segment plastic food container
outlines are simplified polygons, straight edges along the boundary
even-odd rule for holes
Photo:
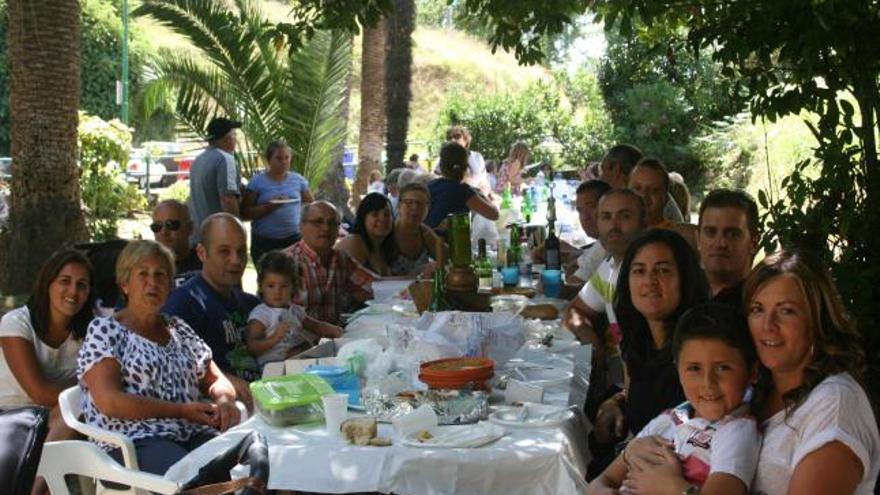
[[[348,400],[350,405],[357,406],[361,405],[360,394],[360,383],[357,377],[347,367],[335,365],[312,365],[307,368],[306,373],[319,376],[325,380],[336,393],[341,393],[348,394]]]
[[[258,414],[268,423],[275,426],[285,426],[319,421],[323,419],[323,410],[320,399],[325,395],[334,393],[333,389],[322,377],[312,374],[301,374],[297,375],[273,377],[264,379],[251,383],[250,387]]]
[[[443,359],[428,362],[421,364],[419,379],[433,389],[461,389],[472,388],[476,390],[488,390],[486,382],[494,376],[494,361],[486,358],[468,357]]]

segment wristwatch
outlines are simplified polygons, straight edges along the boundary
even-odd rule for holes
[[[698,495],[700,491],[700,487],[693,485],[689,485],[688,487],[684,489],[681,493],[681,495]]]

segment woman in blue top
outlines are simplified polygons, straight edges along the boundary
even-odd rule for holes
[[[252,220],[251,237],[251,256],[255,264],[265,252],[288,247],[300,239],[300,213],[302,205],[313,201],[306,179],[300,174],[290,170],[291,151],[286,142],[280,140],[269,143],[265,153],[267,168],[265,172],[254,177],[247,186],[242,203],[243,218]]]
[[[465,173],[468,169],[468,151],[458,143],[450,141],[441,148],[439,170],[442,176],[428,183],[428,187],[432,201],[425,224],[436,230],[446,230],[445,218],[452,213],[468,213],[472,211],[493,221],[498,219],[499,211],[496,205],[471,187],[463,182]]]

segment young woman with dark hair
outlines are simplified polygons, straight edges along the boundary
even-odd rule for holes
[[[391,266],[397,256],[397,249],[394,240],[394,228],[390,201],[386,196],[380,193],[369,193],[363,199],[357,209],[355,223],[349,235],[338,242],[336,249],[346,252],[365,267],[379,276],[391,276]]]

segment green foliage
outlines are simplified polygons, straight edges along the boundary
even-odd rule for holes
[[[80,181],[86,220],[93,241],[97,241],[117,238],[118,220],[128,212],[137,209],[142,209],[147,205],[135,186],[127,184],[121,172],[128,159],[131,142],[131,129],[117,120],[105,121],[98,117],[81,112],[78,130],[81,172]]]
[[[158,198],[159,202],[170,199],[175,199],[185,204],[188,202],[190,194],[190,183],[187,181],[176,181],[170,186],[162,190]]]
[[[197,55],[170,53],[163,55],[154,66],[156,76],[145,91],[157,108],[167,109],[167,93],[176,93],[175,115],[194,133],[202,134],[207,122],[216,115],[226,115],[243,121],[243,131],[249,143],[259,149],[273,139],[285,138],[294,152],[293,167],[307,178],[312,188],[317,188],[331,165],[336,145],[344,139],[345,125],[341,110],[351,63],[351,37],[342,32],[314,31],[307,42],[298,41],[297,49],[284,50],[285,37],[271,26],[255,0],[236,0],[234,11],[213,0],[145,0],[134,15],[149,15],[190,41],[198,51]],[[258,169],[257,155],[246,149],[240,156],[244,175],[249,176]]]
[[[570,77],[559,72],[552,81],[534,83],[521,92],[492,95],[476,95],[468,99],[451,100],[441,114],[437,135],[442,141],[447,126],[454,123],[466,126],[473,136],[472,147],[480,152],[488,159],[502,160],[506,157],[511,145],[518,140],[525,141],[532,150],[532,161],[556,161],[568,168],[584,168],[590,161],[599,160],[610,141],[610,123],[601,100],[596,79],[583,72]]]

